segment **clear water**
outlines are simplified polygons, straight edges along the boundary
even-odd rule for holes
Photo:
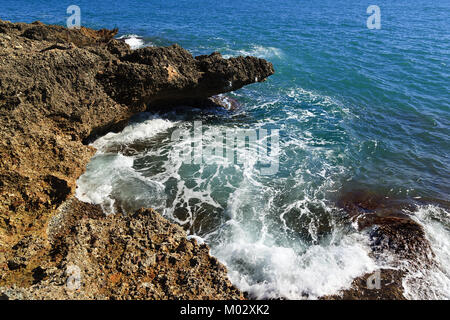
[[[242,108],[235,112],[211,110],[138,115],[129,127],[119,134],[110,133],[94,142],[99,151],[78,183],[77,196],[84,200],[101,204],[108,213],[117,210],[131,211],[143,206],[154,207],[166,216],[183,225],[190,235],[208,243],[214,255],[228,266],[230,278],[237,286],[258,298],[315,298],[349,286],[355,277],[375,269],[381,263],[370,258],[367,236],[356,231],[340,210],[335,207],[335,201],[345,189],[360,188],[374,190],[389,197],[449,199],[450,183],[450,96],[449,92],[450,34],[450,1],[376,1],[381,10],[381,30],[368,30],[366,25],[368,1],[198,1],[123,1],[78,1],[82,14],[82,25],[95,28],[120,28],[120,36],[134,34],[133,46],[181,44],[195,55],[219,51],[225,56],[252,55],[268,59],[275,65],[276,73],[267,82],[251,85],[230,95],[241,102]],[[253,157],[248,156],[242,165],[226,166],[205,161],[202,165],[184,165],[177,151],[183,147],[190,148],[194,138],[183,142],[170,140],[174,129],[192,128],[194,119],[203,121],[204,139],[212,144],[214,134],[232,128],[239,130],[262,128],[278,129],[280,134],[279,172],[272,176],[261,175]],[[415,214],[417,221],[423,225],[441,266],[424,276],[421,285],[429,290],[418,289],[405,281],[405,292],[409,298],[450,298],[450,247],[449,212],[437,205],[422,206]],[[67,4],[56,1],[1,1],[0,19],[29,22],[40,20],[47,23],[65,24]]]

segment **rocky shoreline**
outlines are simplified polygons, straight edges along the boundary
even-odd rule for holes
[[[221,104],[213,96],[238,89],[248,84],[263,81],[275,72],[272,63],[253,57],[223,59],[219,53],[195,57],[179,46],[145,48],[132,51],[127,44],[114,38],[118,30],[69,30],[60,26],[50,26],[37,22],[30,24],[0,21],[0,157],[0,297],[7,299],[244,299],[244,295],[229,282],[225,266],[209,255],[209,247],[187,239],[184,231],[151,209],[142,209],[133,214],[106,216],[99,206],[83,203],[73,197],[77,178],[82,174],[95,151],[88,143],[96,136],[123,128],[133,114],[157,108],[191,104],[202,105]],[[378,195],[365,192],[349,192],[336,202],[361,231],[369,234],[374,260],[389,252],[419,268],[433,266],[433,253],[421,226],[403,212],[412,204],[400,201],[387,201]],[[370,273],[354,280],[352,288],[322,299],[403,299],[402,282],[407,269],[381,269],[383,286],[378,290],[368,290],[366,284]]]
[[[118,30],[69,30],[60,26],[50,26],[37,22],[30,24],[0,21],[0,123],[1,127],[0,136],[0,290],[4,298],[63,299],[242,299],[243,295],[228,281],[226,268],[210,255],[208,247],[186,239],[186,234],[180,227],[169,222],[151,209],[141,210],[130,216],[105,216],[98,207],[82,203],[73,198],[76,180],[84,171],[95,150],[86,144],[92,137],[123,128],[132,115],[163,105],[168,106],[180,103],[205,103],[211,96],[239,89],[245,85],[264,80],[275,72],[271,63],[252,57],[223,59],[219,53],[194,58],[189,52],[177,45],[158,48],[146,48],[132,51],[127,44],[113,38]],[[67,280],[79,273],[79,285],[68,286]]]

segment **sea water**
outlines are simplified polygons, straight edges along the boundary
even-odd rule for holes
[[[450,182],[450,80],[450,1],[401,0],[397,1],[272,1],[168,1],[93,1],[78,0],[82,25],[93,28],[119,28],[119,35],[133,48],[179,44],[196,55],[219,51],[226,57],[249,55],[265,58],[273,63],[276,71],[266,82],[254,84],[227,95],[239,101],[242,107],[234,111],[215,109],[180,108],[169,113],[144,113],[133,118],[131,124],[119,133],[110,133],[92,142],[98,151],[78,181],[77,198],[101,205],[106,212],[131,212],[141,207],[152,207],[187,230],[189,237],[210,245],[212,254],[227,265],[231,281],[254,298],[312,299],[348,288],[354,278],[379,268],[383,262],[373,260],[367,234],[357,231],[336,203],[343,190],[360,189],[373,190],[387,197],[449,200]],[[251,153],[238,164],[223,163],[205,155],[200,163],[186,163],[179,151],[191,152],[198,142],[199,136],[188,135],[182,139],[173,139],[173,132],[182,129],[192,133],[196,120],[202,123],[202,141],[206,146],[215,143],[215,137],[230,129],[236,132],[265,129],[269,132],[278,132],[279,146],[277,171],[269,176],[261,174],[260,166]],[[436,200],[411,213],[416,221],[422,225],[436,255],[437,267],[414,276],[421,281],[404,280],[404,293],[409,298],[450,298],[450,212]],[[0,19],[28,22],[40,20],[46,23],[65,24],[67,3],[59,1],[1,1]],[[380,9],[381,28],[369,29],[367,8],[375,3]]]

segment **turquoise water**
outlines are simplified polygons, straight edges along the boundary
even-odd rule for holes
[[[373,190],[387,197],[449,199],[450,183],[450,68],[450,1],[301,1],[78,1],[82,15],[82,25],[94,28],[120,28],[120,35],[136,35],[144,39],[138,45],[166,45],[178,43],[196,55],[219,51],[226,56],[253,55],[267,59],[275,65],[276,73],[265,82],[251,85],[229,95],[241,102],[242,108],[235,112],[209,110],[158,115],[144,113],[120,134],[110,134],[93,143],[100,150],[80,179],[77,195],[84,200],[102,204],[106,211],[130,211],[143,206],[151,206],[184,226],[190,235],[210,244],[213,254],[228,266],[231,281],[255,297],[314,298],[347,287],[353,278],[377,267],[381,263],[370,258],[367,237],[355,231],[334,203],[345,190],[360,189]],[[226,166],[205,161],[198,165],[183,164],[177,152],[183,143],[169,139],[176,128],[192,129],[194,119],[203,121],[204,139],[210,142],[214,134],[232,128],[239,130],[265,128],[279,130],[280,147],[278,172],[271,176],[262,176],[250,155],[242,165]],[[5,3],[1,1],[0,19],[29,22],[40,20],[47,23],[65,24],[68,1],[18,1]],[[415,216],[424,226],[442,265],[450,265],[449,212],[435,205],[421,207]],[[417,289],[404,286],[409,297],[450,297],[450,270],[443,267],[424,280],[430,290],[420,296]],[[373,3],[381,8],[381,30],[368,30],[366,8]]]

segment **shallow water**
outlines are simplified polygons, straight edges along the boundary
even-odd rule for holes
[[[194,6],[191,1],[100,1],[77,1],[82,11],[82,24],[92,28],[119,27],[121,36],[132,35],[127,41],[134,46],[180,44],[196,55],[219,51],[225,56],[252,55],[268,59],[275,65],[276,73],[265,82],[252,85],[231,94],[243,106],[235,112],[193,109],[165,114],[141,114],[120,134],[111,133],[93,143],[99,151],[78,183],[77,195],[80,199],[101,204],[108,213],[119,210],[128,212],[143,206],[154,207],[166,216],[183,225],[190,235],[199,237],[210,244],[212,253],[228,266],[231,281],[255,297],[315,298],[349,286],[353,278],[376,268],[376,263],[369,256],[368,237],[356,231],[345,215],[335,204],[343,190],[358,188],[372,190],[389,197],[449,199],[450,171],[450,92],[449,87],[450,39],[448,29],[450,1],[377,1],[382,13],[381,30],[368,30],[366,25],[368,1],[321,1],[315,2],[281,1],[210,1]],[[180,149],[191,150],[198,139],[191,136],[181,141],[171,139],[173,132],[181,127],[192,131],[195,121],[202,121],[204,145],[213,145],[216,135],[231,129],[243,132],[247,129],[267,129],[270,134],[279,129],[279,154],[265,154],[267,160],[280,159],[276,175],[263,175],[252,151],[246,155],[242,164],[227,166],[207,155],[202,164],[184,164]],[[405,280],[405,292],[408,297],[450,298],[450,250],[449,211],[436,204],[419,207],[414,217],[424,228],[440,263],[440,267],[422,276],[421,291]],[[58,1],[17,1],[2,6],[1,19],[30,22],[35,20],[63,24],[67,18],[66,7]],[[253,151],[261,147],[258,143],[249,144]]]

